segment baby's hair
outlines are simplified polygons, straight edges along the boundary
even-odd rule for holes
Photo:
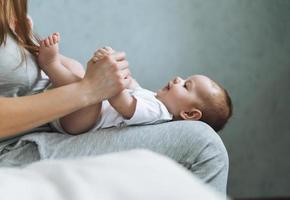
[[[202,116],[200,120],[208,124],[209,125],[217,132],[223,129],[226,124],[231,116],[233,112],[233,108],[232,101],[227,90],[222,87],[218,84],[216,82],[217,86],[221,89],[222,95],[216,96],[211,96],[205,99],[202,106],[201,107],[202,112]]]

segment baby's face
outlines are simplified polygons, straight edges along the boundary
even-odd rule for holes
[[[169,111],[171,113],[175,116],[179,116],[181,111],[188,111],[194,106],[201,105],[202,102],[201,97],[206,97],[207,95],[211,95],[220,91],[216,85],[212,80],[205,76],[201,75],[193,75],[185,80],[179,77],[177,77],[169,82],[165,87],[157,92],[156,98],[163,102]]]

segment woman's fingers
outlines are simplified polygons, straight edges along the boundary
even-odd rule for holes
[[[126,69],[121,70],[119,74],[120,74],[120,78],[122,79],[126,79],[131,76],[131,73],[129,69],[128,68]]]
[[[129,66],[129,64],[127,60],[124,60],[117,62],[117,64],[120,70],[127,69]]]
[[[113,60],[118,61],[116,62],[124,61],[126,57],[126,54],[123,52],[117,52],[110,55],[98,50],[98,51],[95,52],[91,60],[94,62],[95,62],[106,57],[110,57]]]
[[[107,55],[110,55],[110,52],[104,48],[99,48],[101,49],[97,49],[97,50],[94,54],[93,62],[94,61],[95,62],[100,59],[101,59]]]
[[[123,85],[126,87],[124,88],[129,88],[130,85],[132,81],[132,77],[131,76],[127,76],[124,80],[123,78]]]
[[[102,48],[105,49],[109,54],[113,54],[115,52],[111,47],[107,46]]]
[[[128,87],[131,81],[131,73],[129,69],[129,65],[128,61],[124,60],[122,61],[117,62],[118,67],[120,71],[119,70],[120,78],[122,79],[123,85],[126,87],[124,88],[128,88]]]
[[[98,49],[97,52],[98,53],[100,53],[104,55],[108,55],[110,53],[105,50],[106,49],[100,48],[102,49]]]
[[[121,61],[125,60],[126,56],[125,52],[117,52],[112,54],[112,58],[117,61]]]
[[[100,60],[98,57],[99,54],[95,53],[88,63],[84,80],[91,88],[96,94],[102,94],[100,98],[98,95],[98,99],[104,100],[116,95],[124,89],[128,87],[131,81],[131,73],[129,69],[129,64],[125,58],[126,56],[124,52],[116,52],[116,53],[103,56]]]

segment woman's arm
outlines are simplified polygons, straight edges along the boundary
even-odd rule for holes
[[[79,82],[47,91],[43,93],[30,96],[11,98],[0,98],[0,138],[12,136],[18,133],[26,131],[39,126],[46,123],[82,108],[83,107],[90,105],[92,101],[89,97],[89,93],[88,89],[83,83]],[[100,97],[102,94],[95,94]]]
[[[130,74],[128,67],[123,67],[123,62],[125,59],[125,53],[116,53],[116,54],[105,57],[97,62],[89,61],[87,67],[86,73],[84,77],[81,81],[47,91],[43,93],[30,96],[10,98],[0,97],[0,138],[8,137],[17,135],[19,133],[26,131],[44,124],[80,109],[100,102],[117,94],[125,88],[126,88],[130,80],[124,78]]]
[[[92,106],[85,107],[77,111],[64,116],[60,119],[60,123],[62,127],[67,133],[74,134],[80,134],[85,132],[92,128],[95,124],[100,115],[102,104],[100,103],[96,103],[98,104],[90,105]],[[73,59],[66,57],[62,55],[59,55],[61,64],[62,64],[65,69],[72,73],[71,78],[71,82],[67,82],[66,84],[82,80],[85,74],[85,72],[83,66],[77,61]]]
[[[112,106],[113,106],[115,110],[121,114],[124,118],[129,119],[132,117],[135,111],[136,103],[136,99],[129,94],[126,90],[125,90],[120,93],[120,94],[116,96],[111,98],[109,101]],[[69,70],[77,76],[82,77],[84,73],[84,70],[81,64],[73,59],[60,55],[61,61],[62,64]],[[133,90],[140,86],[136,80],[135,79],[131,79],[131,81],[127,88]],[[68,127],[69,126],[74,126],[74,124],[77,124],[77,120],[75,123],[66,123]],[[68,122],[71,122],[73,115],[73,114],[68,118]],[[83,114],[84,118],[88,112],[88,111],[84,110],[84,116]],[[114,51],[110,52],[114,54]],[[101,109],[96,107],[95,109]],[[84,120],[82,121],[86,121],[88,120]]]

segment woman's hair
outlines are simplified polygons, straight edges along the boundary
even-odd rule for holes
[[[25,49],[35,56],[36,56],[39,48],[37,44],[39,40],[37,36],[32,32],[32,27],[31,27],[27,18],[28,3],[27,0],[0,0],[0,47],[3,43],[5,45],[8,34],[14,39],[23,50]],[[11,27],[11,23],[15,24],[15,32]],[[22,51],[22,58],[25,59],[24,51]]]

